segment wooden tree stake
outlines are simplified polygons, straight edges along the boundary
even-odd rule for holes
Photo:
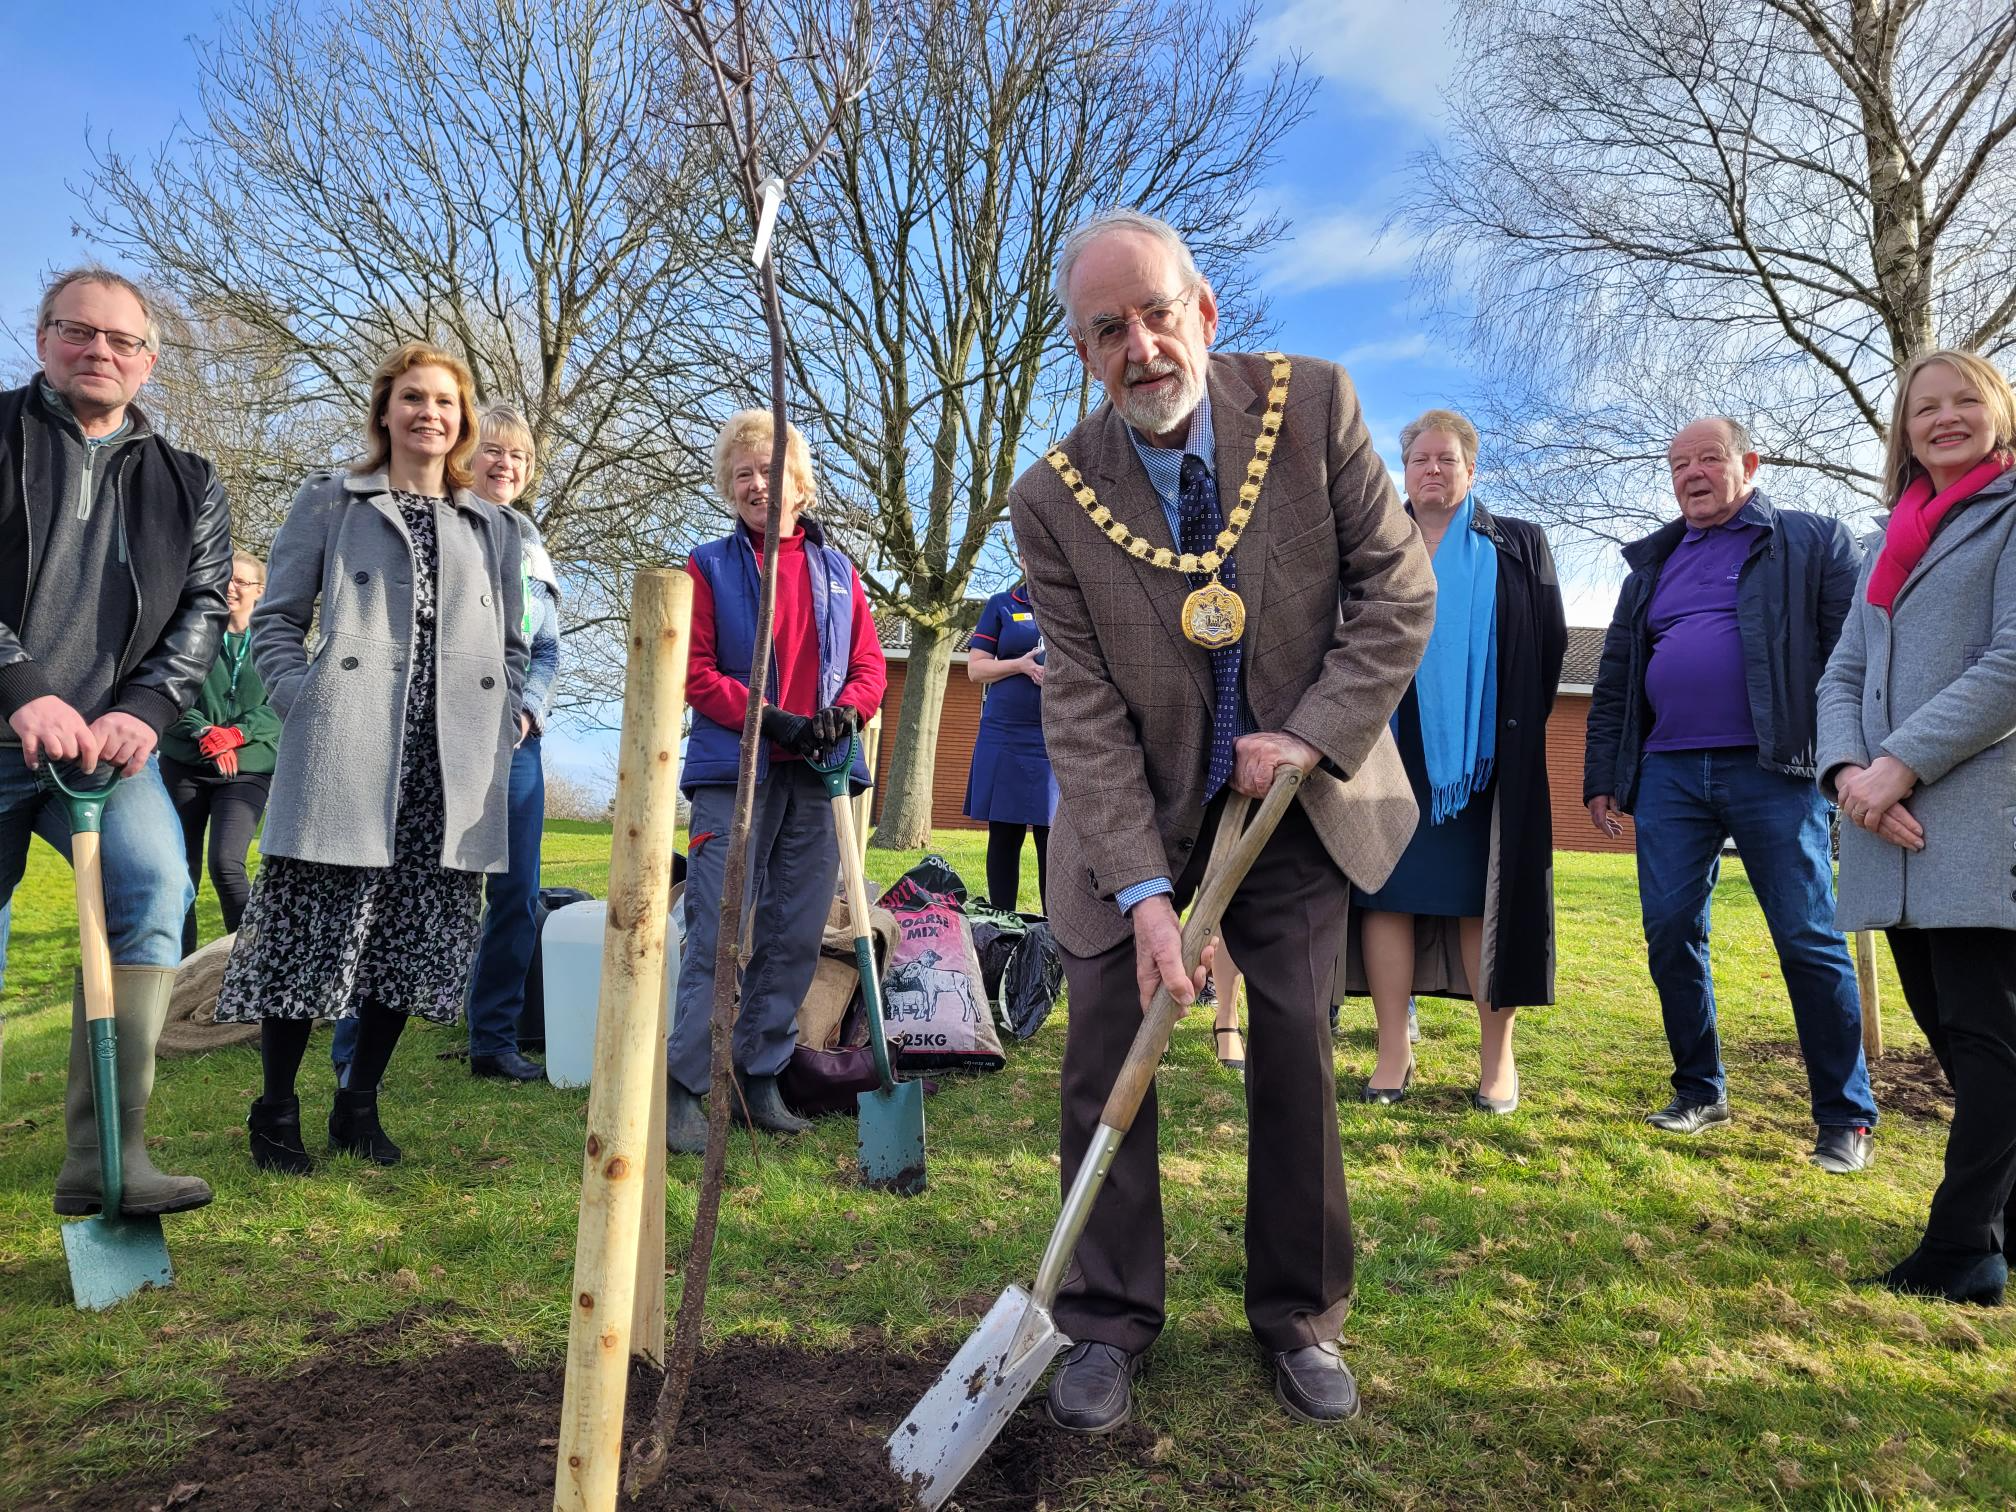
[[[1880,996],[1873,931],[1859,930],[1854,936],[1862,1034],[1865,1059],[1872,1062],[1881,1058],[1884,1052],[1881,1022]]]
[[[555,1483],[555,1512],[611,1512],[622,1475],[622,1432],[645,1208],[655,1205],[661,1257],[663,1228],[662,1123],[651,1120],[653,1105],[662,1106],[664,1075],[664,973],[686,664],[692,609],[692,579],[679,570],[639,570],[634,579],[598,1015]],[[661,1173],[654,1189],[648,1184],[654,1150]]]

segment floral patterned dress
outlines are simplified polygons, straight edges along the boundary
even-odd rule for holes
[[[483,874],[442,867],[445,803],[436,720],[435,653],[438,557],[435,499],[395,490],[393,496],[411,538],[414,560],[414,638],[403,735],[391,866],[353,867],[275,856],[262,861],[220,988],[217,1019],[351,1018],[365,1001],[446,1024],[458,1019],[480,931]]]

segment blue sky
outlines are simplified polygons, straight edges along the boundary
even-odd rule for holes
[[[1265,0],[1262,24],[1268,54],[1299,50],[1322,79],[1310,118],[1285,140],[1267,193],[1294,221],[1294,242],[1279,251],[1265,274],[1282,343],[1292,350],[1340,360],[1352,371],[1380,454],[1397,464],[1399,426],[1429,404],[1461,402],[1469,379],[1459,359],[1436,336],[1410,289],[1410,250],[1403,230],[1380,240],[1378,231],[1410,157],[1430,144],[1439,128],[1452,69],[1446,44],[1447,0]],[[75,11],[44,5],[11,7],[0,85],[14,124],[9,151],[0,155],[0,205],[6,205],[6,236],[0,240],[0,371],[13,369],[32,321],[32,308],[45,270],[90,250],[72,231],[81,209],[67,186],[82,184],[91,165],[88,143],[143,157],[162,145],[182,114],[197,114],[193,37],[215,35],[218,7],[207,0],[103,0],[92,10],[89,48],[80,50]],[[1614,581],[1587,574],[1567,582],[1571,623],[1604,624],[1615,596]],[[607,739],[556,733],[550,759],[596,776]]]

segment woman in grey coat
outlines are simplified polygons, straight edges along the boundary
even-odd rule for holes
[[[350,1073],[329,1117],[329,1148],[391,1165],[401,1157],[377,1118],[378,1085],[410,1012],[447,1024],[457,1019],[478,937],[483,873],[506,869],[508,782],[528,655],[523,623],[519,530],[512,515],[468,491],[479,430],[470,372],[459,357],[416,341],[394,351],[374,374],[365,456],[347,473],[317,473],[304,484],[272,546],[268,589],[251,622],[252,654],[284,727],[262,845],[264,859],[219,992],[219,1020],[261,1020],[264,1086],[248,1117],[253,1158],[262,1168],[300,1174],[312,1166],[302,1141],[295,1079],[314,1019],[359,1019]]]
[[[1837,923],[1842,930],[1885,927],[1907,1001],[1954,1090],[1944,1174],[1916,1251],[1873,1281],[1894,1290],[1994,1305],[2005,1297],[2016,1177],[2016,877],[2016,394],[1994,366],[1974,354],[1936,350],[1914,360],[1899,384],[1884,478],[1893,508],[1877,549],[1870,550],[1843,633],[1819,687],[1818,773],[1843,813]]]

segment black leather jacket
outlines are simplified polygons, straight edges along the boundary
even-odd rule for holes
[[[151,432],[124,448],[103,482],[101,497],[118,507],[127,544],[126,571],[105,573],[102,592],[134,594],[136,612],[133,631],[120,655],[113,708],[139,718],[158,733],[192,703],[216,655],[231,567],[230,515],[224,491],[206,459],[171,447]],[[57,504],[49,479],[60,423],[41,400],[39,375],[23,388],[0,392],[0,720],[52,690],[20,638],[41,551]],[[95,604],[61,605],[63,616],[85,626],[96,623]]]

